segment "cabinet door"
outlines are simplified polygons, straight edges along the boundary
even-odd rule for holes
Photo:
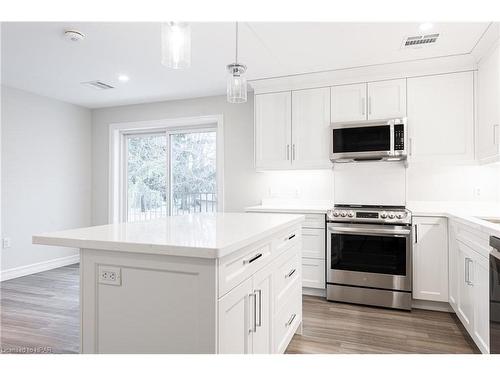
[[[255,148],[256,168],[269,169],[287,169],[291,167],[291,92],[282,92],[280,93],[260,94],[255,96]]]
[[[310,288],[325,289],[325,259],[302,258],[302,286]]]
[[[471,276],[472,280],[474,295],[474,324],[473,337],[475,341],[482,353],[489,353],[489,272],[489,263],[488,259],[476,253],[473,255],[474,265],[474,269]]]
[[[271,354],[273,349],[272,340],[272,329],[273,306],[274,302],[273,295],[273,270],[275,266],[273,263],[255,274],[253,277],[253,281],[254,295],[256,300],[255,309],[255,331],[252,338],[253,344],[253,354]]]
[[[331,88],[331,122],[337,122],[358,121],[367,119],[366,111],[367,101],[366,102],[367,87],[365,83],[360,84],[336,86]]]
[[[246,354],[252,352],[252,335],[251,328],[253,328],[254,308],[255,299],[251,298],[253,295],[252,280],[248,279],[233,289],[220,299],[218,303],[219,350],[218,352],[224,354]]]
[[[459,252],[456,234],[457,229],[453,222],[450,222],[448,231],[449,235],[449,244],[448,248],[449,260],[449,268],[448,266],[449,274],[449,302],[453,309],[457,312],[458,294],[458,287],[459,279],[458,275],[459,269],[459,265],[458,252]]]
[[[472,332],[474,311],[473,288],[471,281],[473,269],[472,250],[462,242],[458,241],[459,248],[458,257],[459,261],[458,286],[458,305],[457,314],[466,329],[470,333]]]
[[[302,228],[302,256],[306,258],[310,258],[325,259],[325,229],[320,229]]]
[[[468,72],[412,78],[407,79],[408,91],[408,125],[410,133],[410,158],[414,161],[418,160],[449,161],[457,162],[462,161],[472,161],[474,157],[474,122],[473,99],[473,72]]]
[[[396,80],[392,80],[368,83],[368,119],[371,120],[391,118],[402,117],[406,116],[406,79],[398,79]]]
[[[331,163],[329,159],[329,149],[330,101],[330,88],[320,88],[318,89],[301,90],[292,92],[292,164],[294,168],[331,168]]]
[[[448,248],[447,219],[436,217],[414,217],[413,222],[415,225],[415,242],[413,252],[413,298],[434,301],[448,302]]]
[[[479,160],[483,162],[494,161],[493,158],[499,155],[500,132],[499,127],[499,109],[498,105],[500,98],[500,60],[499,55],[500,51],[500,47],[497,46],[486,56],[481,60],[478,66],[478,101],[477,105],[478,109],[477,148],[477,155]]]

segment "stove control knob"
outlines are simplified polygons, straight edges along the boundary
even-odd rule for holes
[[[342,216],[340,217],[346,217],[346,215],[347,215],[345,211],[341,211],[340,215]]]
[[[353,211],[349,211],[348,213],[348,217],[353,218],[354,216],[354,212]]]
[[[398,213],[400,214],[397,214],[397,218],[399,219],[403,219],[404,216],[406,216],[402,213]]]
[[[388,214],[389,219],[394,219],[395,215],[395,214],[391,212],[391,213]]]
[[[333,211],[333,215],[334,217],[338,217],[339,215],[339,211]]]
[[[384,219],[387,217],[387,213],[385,211],[381,213],[380,216],[383,220]]]

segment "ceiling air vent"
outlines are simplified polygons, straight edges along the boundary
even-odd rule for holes
[[[408,37],[404,39],[403,43],[402,48],[417,48],[432,44],[436,42],[439,36],[439,34],[435,33],[437,34],[432,34],[413,36]]]
[[[94,88],[94,89],[103,90],[113,89],[114,87],[110,85],[100,81],[92,81],[88,82],[82,82],[82,85],[86,85],[86,86]]]

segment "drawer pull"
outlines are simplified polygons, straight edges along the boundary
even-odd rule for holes
[[[291,326],[291,325],[296,317],[296,314],[292,314],[292,315],[288,321],[285,325],[287,327]]]
[[[289,236],[288,239],[289,240],[293,239],[293,238],[297,235],[293,234]]]
[[[285,278],[288,278],[292,276],[296,271],[296,269],[292,269],[289,273],[285,275]]]
[[[263,255],[264,254],[260,253],[256,255],[250,259],[246,260],[244,260],[244,264],[249,264],[253,262],[263,256]]]

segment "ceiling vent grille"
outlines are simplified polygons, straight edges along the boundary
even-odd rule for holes
[[[100,81],[90,81],[88,82],[82,82],[82,86],[83,85],[94,88],[94,89],[103,90],[113,89],[114,87],[110,85]]]
[[[439,35],[439,34],[435,33],[437,34],[432,34],[413,36],[408,37],[404,39],[403,43],[402,48],[418,48],[435,43],[437,42]]]

